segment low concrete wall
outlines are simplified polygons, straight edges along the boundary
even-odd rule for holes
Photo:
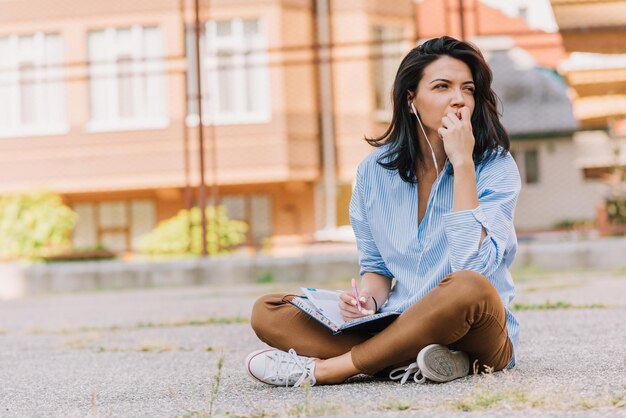
[[[113,261],[56,263],[41,265],[0,264],[0,298],[10,298],[47,293],[150,287],[256,282],[264,276],[270,276],[274,282],[296,282],[316,284],[326,279],[346,279],[358,275],[357,255],[355,251],[284,257],[258,256],[253,257],[240,255],[217,258],[164,261]],[[626,268],[626,238],[608,238],[599,240],[572,242],[521,242],[513,269],[528,266],[549,269],[609,269]]]
[[[0,298],[12,298],[30,295],[58,292],[70,292],[103,289],[115,289],[168,286],[184,286],[210,284],[254,282],[269,276],[275,282],[295,282],[318,283],[324,279],[349,278],[358,275],[358,265],[356,253],[300,256],[279,258],[267,256],[246,257],[239,256],[167,261],[140,261],[128,262],[114,260],[110,261],[64,262],[38,265],[0,264]]]
[[[513,267],[531,266],[548,269],[615,269],[626,268],[626,238],[616,237],[585,241],[569,242],[523,242],[518,245],[518,252]]]

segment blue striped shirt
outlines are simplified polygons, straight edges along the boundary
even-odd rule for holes
[[[479,206],[472,210],[453,212],[453,175],[449,173],[450,161],[446,162],[444,169],[432,186],[426,211],[418,227],[418,198],[417,185],[404,182],[396,171],[386,169],[376,162],[388,148],[382,146],[368,155],[359,165],[350,206],[350,218],[357,242],[361,274],[371,272],[394,278],[396,282],[387,302],[380,310],[403,311],[427,294],[449,273],[462,270],[473,270],[485,276],[496,288],[506,309],[508,335],[516,352],[519,333],[519,323],[507,308],[516,293],[509,269],[517,250],[517,239],[513,224],[514,211],[521,186],[520,176],[515,162],[509,153],[504,156],[498,155],[475,167]],[[483,227],[488,235],[478,248]],[[514,365],[514,358],[508,366]]]

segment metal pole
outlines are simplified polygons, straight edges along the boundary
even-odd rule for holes
[[[184,107],[182,128],[183,144],[183,160],[184,182],[183,200],[185,209],[187,214],[187,221],[188,229],[187,231],[189,244],[186,251],[191,251],[192,235],[191,215],[192,199],[192,193],[190,183],[190,166],[189,143],[189,135],[186,118],[189,112],[188,107],[189,96],[188,93],[188,70],[186,66],[183,72],[183,85]],[[187,59],[189,52],[187,46],[187,28],[185,16],[185,0],[180,0],[180,8],[181,24],[183,31],[182,46],[184,59]]]
[[[185,92],[184,116],[183,125],[183,149],[184,183],[184,192],[183,194],[184,206],[187,211],[190,211],[192,204],[192,195],[190,183],[190,164],[189,137],[186,118],[188,111],[188,104],[187,106],[188,97]],[[183,77],[183,82],[185,90],[187,89],[188,79],[188,75],[185,70]]]
[[[413,42],[411,46],[412,47],[416,46],[420,38],[419,16],[419,10],[420,4],[419,6],[420,1],[416,1],[412,3],[413,7]]]
[[[197,95],[198,119],[199,160],[200,182],[198,193],[199,207],[201,212],[202,250],[202,257],[208,256],[206,235],[207,231],[206,208],[206,194],[205,173],[204,150],[204,138],[202,118],[202,107],[201,66],[200,43],[201,30],[199,12],[199,0],[194,0],[195,18],[195,47],[196,53]]]
[[[218,178],[217,148],[215,130],[215,122],[214,114],[210,114],[210,122],[206,129],[210,158],[210,170],[211,174],[209,182],[210,192],[210,203],[214,210],[214,215],[211,219],[208,225],[208,231],[216,240],[214,248],[219,252],[220,248],[220,243],[219,236],[217,232],[217,221],[216,210],[219,203]],[[210,0],[205,0],[205,13],[208,15]],[[211,110],[215,110],[214,106]]]
[[[330,43],[329,0],[316,0],[317,40],[319,51],[320,108],[321,121],[324,198],[325,206],[324,229],[328,231],[336,229],[336,160],[334,140],[332,82]]]
[[[465,30],[464,13],[464,9],[463,0],[458,0],[459,15],[460,25],[460,36],[461,40],[465,40]]]

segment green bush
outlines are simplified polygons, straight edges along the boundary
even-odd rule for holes
[[[606,202],[607,211],[609,219],[609,223],[613,225],[617,224],[622,225],[626,224],[626,199],[608,199]]]
[[[63,204],[60,196],[51,192],[39,191],[23,194],[8,194],[0,197],[0,257],[5,259],[26,258],[39,258],[66,252],[71,248],[70,234],[74,227],[77,216],[70,208]]]
[[[594,220],[580,219],[563,219],[553,224],[553,227],[557,229],[571,229],[569,230],[578,229],[593,228],[594,224]]]
[[[183,255],[187,254],[200,255],[202,251],[201,233],[201,211],[196,206],[189,211],[181,209],[175,217],[163,221],[150,233],[140,238],[139,247],[139,252],[151,255]],[[247,230],[247,224],[242,221],[228,219],[224,207],[206,207],[207,229],[207,250],[210,255],[225,253],[245,241],[245,234]]]

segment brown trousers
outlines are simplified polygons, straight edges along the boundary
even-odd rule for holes
[[[252,328],[262,341],[275,348],[286,351],[292,348],[300,355],[325,359],[341,355],[350,351],[353,363],[362,373],[373,375],[392,366],[405,365],[414,361],[420,350],[430,344],[441,344],[467,353],[472,364],[477,364],[482,372],[488,367],[496,371],[506,367],[512,356],[512,345],[507,334],[505,310],[495,287],[482,275],[471,271],[459,271],[446,276],[437,287],[407,309],[388,327],[375,335],[363,333],[347,332],[336,335],[288,302],[293,296],[281,294],[269,294],[258,299],[253,307],[251,321]]]

